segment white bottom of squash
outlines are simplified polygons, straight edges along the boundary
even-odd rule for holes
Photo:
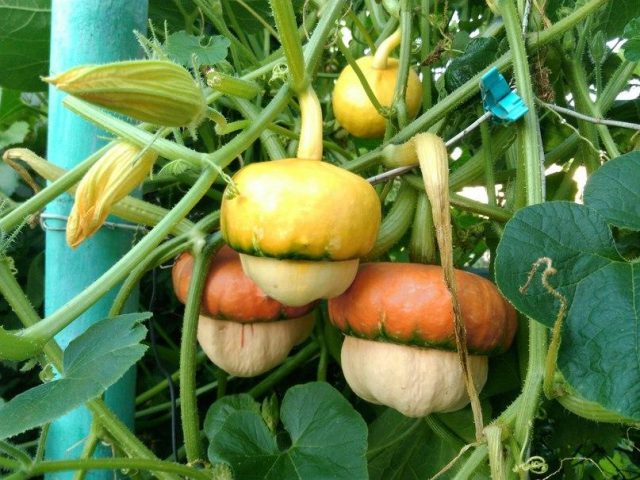
[[[462,372],[457,353],[437,349],[406,346],[346,336],[342,347],[341,358],[343,372],[350,387],[358,396],[369,402],[389,406],[409,417],[422,417],[435,412],[448,412],[461,409],[469,403]],[[486,382],[488,370],[488,357],[484,356],[470,355],[469,364],[477,391],[481,390]]]
[[[198,341],[204,351],[213,363],[230,374],[239,377],[251,377],[262,374],[278,365],[284,361],[293,347],[306,339],[313,329],[314,319],[313,312],[302,317],[271,322],[243,323],[216,319],[200,314],[197,335]]]

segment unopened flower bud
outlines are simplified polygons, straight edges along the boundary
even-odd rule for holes
[[[168,61],[152,60],[140,60],[110,63],[102,65],[89,65],[76,67],[55,76],[42,79],[59,89],[81,99],[131,117],[137,120],[167,127],[195,127],[206,117],[207,105],[203,92],[187,70],[181,66]]]
[[[157,154],[150,150],[143,153],[140,147],[124,142],[119,142],[109,149],[87,172],[78,185],[75,196],[75,201],[69,216],[66,232],[67,242],[73,249],[98,230],[106,219],[112,206],[131,192],[144,180],[151,170],[157,158]]]

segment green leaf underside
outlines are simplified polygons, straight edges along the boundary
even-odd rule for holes
[[[467,46],[463,54],[453,59],[445,72],[445,82],[447,90],[451,92],[459,87],[479,72],[485,68],[494,60],[498,50],[498,42],[493,38],[478,37],[471,40]]]
[[[433,477],[458,454],[459,449],[457,445],[452,445],[436,436],[423,419],[408,418],[393,409],[386,409],[369,427],[369,480],[392,480],[421,479]],[[456,433],[464,431],[464,441],[474,442],[472,413],[468,408],[454,413],[437,415],[438,419]],[[443,478],[451,478],[459,465],[463,464],[471,452],[468,452]],[[473,478],[487,478],[479,469]]]
[[[0,87],[9,88],[22,91],[42,91],[46,89],[46,84],[39,79],[48,73],[51,4],[51,0],[0,0]]]
[[[136,313],[123,315],[98,322],[70,343],[64,353],[64,372],[60,378],[26,391],[0,406],[0,439],[10,437],[54,420],[89,400],[98,396],[125,374],[127,370],[142,357],[147,347],[139,343],[146,337],[146,329],[140,322],[150,317],[151,313]]]
[[[629,203],[629,198],[617,198],[628,194],[611,194],[612,190],[624,185],[628,187],[635,182],[634,195],[640,184],[640,177],[630,174],[626,182],[611,173],[628,168],[629,155],[610,161],[608,168],[602,168],[592,176],[586,190],[593,192],[585,197],[585,201],[598,198],[597,192],[606,190],[612,199],[604,203],[594,202],[595,206],[603,208],[604,215],[590,206],[561,202],[554,202],[528,207],[519,211],[507,225],[497,252],[496,263],[496,278],[499,288],[521,312],[549,327],[553,325],[561,303],[545,291],[541,283],[542,266],[524,294],[517,289],[525,284],[533,263],[541,257],[549,257],[558,273],[549,277],[549,283],[568,300],[568,311],[564,321],[558,367],[568,382],[580,395],[624,416],[640,420],[640,328],[636,304],[640,299],[640,275],[638,264],[626,261],[618,253],[607,220],[613,210]],[[626,218],[635,225],[639,220],[636,206],[633,211],[627,212]]]
[[[212,462],[225,462],[231,466],[237,478],[250,479],[342,479],[367,478],[365,456],[367,435],[365,422],[337,390],[327,384],[318,382],[293,387],[286,394],[282,402],[281,413],[282,422],[291,439],[291,447],[281,449],[275,436],[266,425],[259,413],[259,405],[253,401],[253,406],[246,397],[218,406],[214,403],[205,423],[206,434],[210,438],[209,457]]]
[[[621,227],[640,231],[640,152],[631,152],[604,164],[590,180],[585,187],[584,196],[585,203],[596,210],[605,217],[608,223]]]

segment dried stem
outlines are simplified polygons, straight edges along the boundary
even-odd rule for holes
[[[480,402],[468,362],[469,353],[467,347],[466,330],[462,317],[457,291],[457,283],[455,278],[453,262],[452,233],[449,197],[448,166],[448,156],[445,144],[440,137],[429,133],[423,133],[415,136],[415,143],[426,191],[432,206],[433,218],[444,275],[444,279],[451,296],[453,308],[455,340],[467,391],[471,402],[476,432],[476,440],[482,438],[483,422]]]

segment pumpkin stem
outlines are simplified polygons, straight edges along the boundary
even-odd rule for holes
[[[403,143],[396,144],[390,143],[382,149],[382,163],[387,167],[392,168],[410,166],[415,166],[418,162],[416,148],[414,142],[414,137]]]
[[[387,60],[392,50],[396,48],[400,44],[401,40],[401,32],[399,27],[395,32],[384,40],[379,46],[375,53],[374,58],[370,66],[375,69],[387,69]]]
[[[300,139],[296,158],[316,160],[321,160],[323,152],[323,123],[321,105],[313,88],[310,84],[299,96],[299,101],[301,112],[301,124]]]
[[[481,407],[476,387],[474,383],[469,365],[469,357],[466,338],[466,329],[462,319],[461,310],[457,293],[457,285],[454,274],[451,219],[449,207],[448,155],[445,144],[441,138],[431,133],[422,133],[413,137],[427,195],[431,203],[434,224],[444,275],[445,283],[451,295],[454,317],[454,328],[456,345],[462,370],[464,374],[466,388],[470,399],[473,414],[477,440],[481,440],[483,433],[483,421]]]

